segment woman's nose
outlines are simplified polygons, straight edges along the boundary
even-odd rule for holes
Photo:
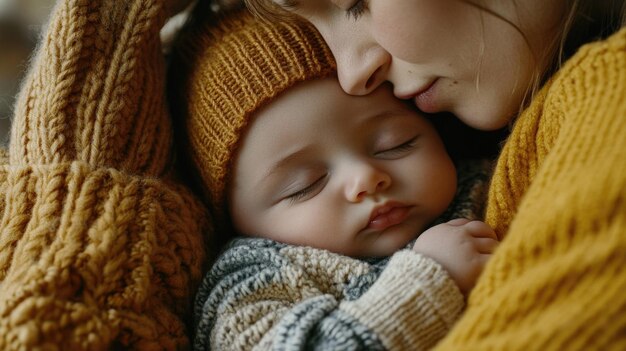
[[[337,60],[338,79],[343,90],[347,93],[353,95],[366,95],[374,90],[385,81],[391,60],[390,54],[380,46],[375,45],[362,52],[355,50],[342,50]]]
[[[345,190],[346,199],[351,202],[361,202],[365,197],[373,195],[385,190],[391,185],[391,178],[388,173],[369,164],[363,164],[351,167],[348,171],[348,175]]]

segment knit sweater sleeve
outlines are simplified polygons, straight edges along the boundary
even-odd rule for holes
[[[586,45],[561,69],[517,122],[499,160],[490,190],[487,219],[504,239],[483,273],[470,297],[466,312],[452,331],[440,345],[439,350],[623,350],[626,342],[626,218],[626,27],[606,40]]]
[[[46,349],[101,350],[112,348],[177,349],[188,347],[184,319],[188,313],[193,287],[199,282],[204,251],[201,233],[208,225],[204,210],[189,192],[168,177],[172,139],[163,90],[164,67],[158,33],[169,10],[162,0],[64,0],[57,3],[18,98],[7,160],[0,173],[0,350]]]
[[[359,260],[312,248],[290,246],[263,239],[240,239],[223,254],[206,277],[198,293],[194,312],[196,331],[194,345],[196,349],[234,350],[253,349],[299,350],[304,349],[336,350],[425,349],[430,347],[448,331],[460,313],[464,303],[461,293],[443,268],[430,259],[409,250],[400,251],[390,258],[386,266],[378,271],[376,267]]]

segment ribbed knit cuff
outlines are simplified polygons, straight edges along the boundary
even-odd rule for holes
[[[377,334],[387,349],[400,350],[417,350],[430,348],[445,335],[459,316],[464,306],[464,299],[459,289],[443,268],[433,260],[409,250],[402,250],[394,255],[377,281],[359,300],[343,302],[340,308],[352,315]]]
[[[204,215],[188,193],[168,185],[161,180],[130,176],[112,169],[94,168],[82,162],[36,166],[1,166],[4,181],[0,185],[2,210],[0,224],[0,340],[0,350],[59,348],[71,350],[107,349],[114,343],[127,348],[158,348],[175,349],[188,347],[183,320],[187,315],[192,290],[200,278],[204,249],[201,233]]]

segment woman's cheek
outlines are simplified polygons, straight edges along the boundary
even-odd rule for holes
[[[371,2],[370,8],[372,25],[372,35],[377,42],[393,56],[407,62],[419,63],[424,61],[424,57],[428,54],[429,47],[432,47],[433,33],[438,29],[432,25],[433,21],[424,15],[424,6],[416,6],[416,1],[380,0]]]

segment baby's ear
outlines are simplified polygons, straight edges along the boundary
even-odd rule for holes
[[[171,127],[164,94],[164,60],[161,53],[159,31],[166,18],[163,0],[108,0],[102,1],[80,0],[60,1],[55,8],[17,100],[10,152],[12,164],[30,163],[41,164],[80,161],[99,167],[111,167],[134,173],[159,175],[168,161],[171,141]]]

